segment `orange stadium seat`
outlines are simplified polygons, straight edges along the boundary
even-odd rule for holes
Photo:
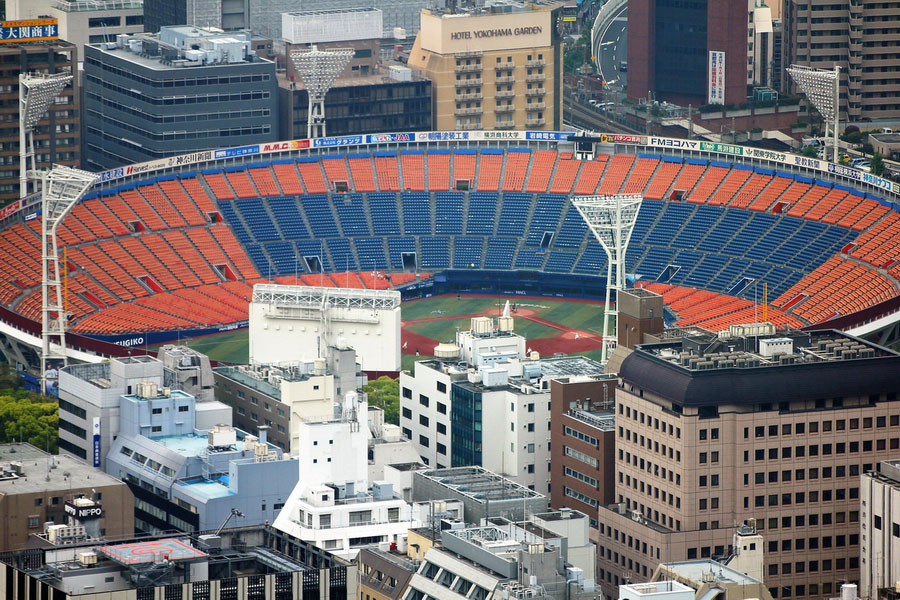
[[[410,191],[425,191],[425,163],[424,154],[418,153],[402,153],[400,156],[403,180],[403,189]]]
[[[572,190],[574,184],[582,165],[582,161],[573,160],[570,156],[564,159],[564,154],[571,154],[569,153],[564,153],[560,155],[560,159],[557,164],[556,173],[550,187],[549,192],[559,194],[569,194]]]
[[[427,167],[429,191],[448,191],[450,188],[450,164],[451,156],[449,153],[445,154],[428,153],[427,158]]]
[[[304,189],[300,181],[299,175],[296,167],[296,163],[292,162],[288,164],[276,164],[272,166],[274,172],[278,183],[285,194],[290,195],[300,195],[304,194]]]
[[[224,174],[220,172],[216,173],[211,173],[203,175],[203,179],[207,184],[217,200],[231,200],[235,198],[235,194]]]
[[[521,192],[523,189],[528,168],[531,158],[531,152],[506,152],[505,175],[502,188],[502,191]]]
[[[598,189],[598,194],[603,195],[609,195],[618,194],[635,160],[635,156],[626,154],[617,154],[609,161],[606,173]]]
[[[348,185],[352,184],[346,161],[343,156],[338,157],[329,157],[321,161],[322,168],[324,169],[327,185],[329,190],[334,191],[337,189],[337,183],[342,182]],[[306,164],[314,164],[312,163],[303,163]]]
[[[374,159],[378,182],[379,187],[381,191],[401,191],[400,175],[397,156],[393,155],[391,156],[376,156]]]
[[[371,157],[368,156],[364,157],[358,157],[348,158],[348,162],[350,169],[354,190],[360,192],[372,192],[376,191],[376,187],[374,171]]]
[[[531,193],[541,193],[547,191],[550,180],[554,173],[555,164],[559,154],[555,151],[548,151],[540,150],[535,152],[530,171],[525,191]]]
[[[687,201],[692,203],[703,204],[708,203],[713,192],[720,186],[726,176],[730,173],[730,169],[716,166],[710,166],[695,187],[687,197]]]
[[[499,191],[499,186],[503,163],[504,154],[487,154],[481,153],[479,156],[479,171],[477,185],[478,191]]]
[[[628,194],[633,194],[642,193],[646,188],[648,183],[659,165],[661,161],[656,158],[638,158],[635,162],[632,172],[624,186],[623,193]]]
[[[455,182],[462,180],[470,181],[470,189],[475,189],[475,183],[477,154],[461,154],[455,153],[453,156],[453,187],[455,189]]]
[[[260,195],[251,181],[250,177],[246,171],[236,171],[234,172],[226,172],[225,177],[238,198],[245,199],[254,198],[258,198]]]
[[[305,186],[308,193],[313,194],[323,194],[330,190],[323,173],[323,168],[319,162],[299,162],[297,166]]]
[[[595,194],[600,181],[606,168],[608,155],[600,155],[593,161],[585,162],[575,187],[574,193],[580,195],[590,195]]]
[[[269,167],[262,167],[260,168],[249,168],[248,172],[257,190],[259,190],[260,195],[266,197],[281,196],[282,194],[277,182],[273,176],[272,171]]]

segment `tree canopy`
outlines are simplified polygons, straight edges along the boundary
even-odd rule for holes
[[[0,362],[0,443],[27,442],[43,450],[48,450],[52,453],[58,453],[58,402],[53,398],[21,390],[21,382],[12,366]]]
[[[50,398],[21,390],[6,389],[0,392],[0,442],[5,443],[16,441],[27,442],[41,449],[56,453],[58,449],[58,404]]]
[[[368,394],[368,404],[384,409],[385,418],[384,422],[399,425],[399,380],[390,378],[391,377],[383,376],[375,380],[370,381],[361,389]]]

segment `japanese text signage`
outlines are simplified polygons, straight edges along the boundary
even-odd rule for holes
[[[709,51],[708,86],[708,104],[725,104],[725,52],[721,51]]]
[[[34,20],[28,20],[6,21],[0,22],[0,43],[33,41],[52,40],[58,39],[58,19],[36,19]]]

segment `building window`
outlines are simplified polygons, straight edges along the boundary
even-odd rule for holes
[[[424,447],[429,447],[430,441],[429,443],[429,438],[423,435],[419,435],[419,444]]]

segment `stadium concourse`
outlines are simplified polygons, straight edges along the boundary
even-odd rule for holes
[[[900,217],[891,202],[833,176],[767,168],[763,162],[676,150],[611,144],[587,161],[574,157],[574,143],[521,141],[411,143],[389,150],[360,147],[339,154],[335,148],[278,154],[271,159],[241,158],[224,165],[209,161],[118,182],[100,182],[66,218],[58,235],[65,252],[67,308],[72,332],[116,342],[135,332],[207,331],[245,321],[252,284],[266,282],[381,288],[420,284],[411,268],[430,273],[536,271],[560,281],[606,274],[605,255],[568,199],[570,195],[641,193],[645,197],[627,254],[627,272],[636,282],[662,294],[671,311],[668,321],[719,330],[758,318],[764,281],[768,289],[768,318],[779,326],[804,327],[855,314],[896,312],[900,288]],[[6,219],[0,238],[0,302],[26,319],[40,320],[40,216],[26,206]]]

